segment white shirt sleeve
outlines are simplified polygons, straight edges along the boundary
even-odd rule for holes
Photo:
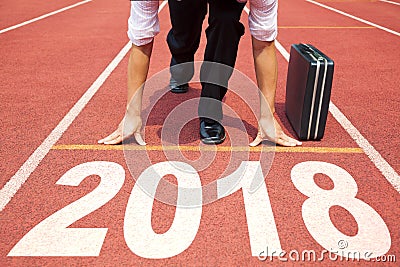
[[[277,22],[278,4],[278,0],[249,0],[250,4],[250,13],[248,18],[250,31],[252,36],[258,40],[263,41],[271,41],[275,40],[278,32]]]
[[[150,43],[153,39],[160,31],[159,21],[158,17],[158,13],[159,1],[131,1],[131,5],[130,16],[128,20],[128,29],[127,33],[129,38],[134,45],[141,46]]]

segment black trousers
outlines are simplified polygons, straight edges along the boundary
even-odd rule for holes
[[[244,3],[239,3],[235,0],[168,0],[169,4],[172,28],[168,34],[167,40],[172,57],[170,65],[171,76],[178,82],[182,84],[190,81],[194,73],[193,65],[194,55],[199,46],[202,29],[202,24],[207,12],[207,3],[209,6],[209,13],[208,26],[206,30],[207,43],[204,55],[204,62],[201,69],[200,76],[202,87],[201,98],[198,111],[200,117],[211,118],[215,120],[221,120],[223,116],[221,102],[227,91],[228,81],[231,75],[236,61],[238,46],[241,37],[244,33],[244,26],[239,22],[241,14],[244,7]],[[209,62],[220,63],[218,64],[210,64]],[[175,66],[182,63],[188,63],[183,65]]]

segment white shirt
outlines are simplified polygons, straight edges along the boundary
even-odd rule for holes
[[[248,18],[249,28],[252,36],[257,39],[261,41],[272,41],[276,39],[277,34],[278,30],[277,23],[278,0],[249,0],[250,4],[250,13]]]
[[[159,21],[158,17],[158,13],[159,1],[131,1],[131,5],[130,16],[128,20],[128,31],[127,33],[129,38],[134,45],[141,46],[150,43],[153,39],[160,31]]]
[[[128,36],[132,43],[138,46],[144,45],[151,42],[155,36],[159,33],[160,29],[158,15],[159,1],[131,1],[131,7],[130,16],[128,20]],[[273,41],[277,35],[277,18],[278,0],[249,0],[250,4],[250,13],[248,19],[249,26],[251,35],[255,38],[262,41]],[[236,0],[239,2],[246,2],[246,0]]]

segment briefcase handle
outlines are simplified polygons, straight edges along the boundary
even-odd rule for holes
[[[300,43],[299,46],[303,53],[304,52],[310,54],[311,56],[315,58],[315,60],[323,60],[324,58],[321,54],[316,51],[310,46],[308,44]]]

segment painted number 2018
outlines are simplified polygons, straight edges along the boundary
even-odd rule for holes
[[[202,210],[201,200],[202,196],[201,190],[183,190],[188,188],[201,189],[200,177],[191,165],[181,162],[162,162],[150,166],[141,174],[132,190],[126,209],[124,221],[124,238],[131,251],[141,257],[157,259],[177,256],[191,245],[199,229]],[[352,176],[345,170],[335,165],[323,162],[310,161],[296,164],[291,173],[292,181],[298,190],[309,198],[302,205],[302,216],[305,224],[312,237],[323,247],[328,250],[337,247],[338,240],[348,240],[349,247],[343,248],[347,252],[357,251],[364,255],[364,251],[377,257],[384,254],[390,249],[391,243],[390,234],[385,223],[378,213],[370,206],[356,197],[358,187]],[[13,247],[7,256],[99,256],[108,228],[67,228],[72,224],[110,201],[120,191],[125,179],[125,171],[120,164],[109,162],[88,162],[77,166],[69,170],[56,183],[60,185],[78,186],[87,176],[98,175],[101,179],[99,185],[90,193],[51,215],[33,228]],[[256,257],[267,248],[277,254],[282,250],[268,193],[260,163],[256,161],[244,161],[234,173],[217,181],[218,199],[224,198],[237,191],[242,189],[250,240],[251,254]],[[151,215],[155,192],[158,184],[164,175],[174,175],[178,183],[178,196],[175,217],[169,230],[162,234],[155,233],[151,225]],[[329,209],[334,206],[343,207],[352,214],[358,225],[358,233],[354,236],[346,236],[333,225],[329,215]],[[314,175],[319,173],[327,175],[334,182],[334,187],[331,191],[320,188],[314,181]],[[189,200],[200,205],[193,205],[189,208],[179,204]],[[144,182],[148,185],[145,193],[139,185]]]

